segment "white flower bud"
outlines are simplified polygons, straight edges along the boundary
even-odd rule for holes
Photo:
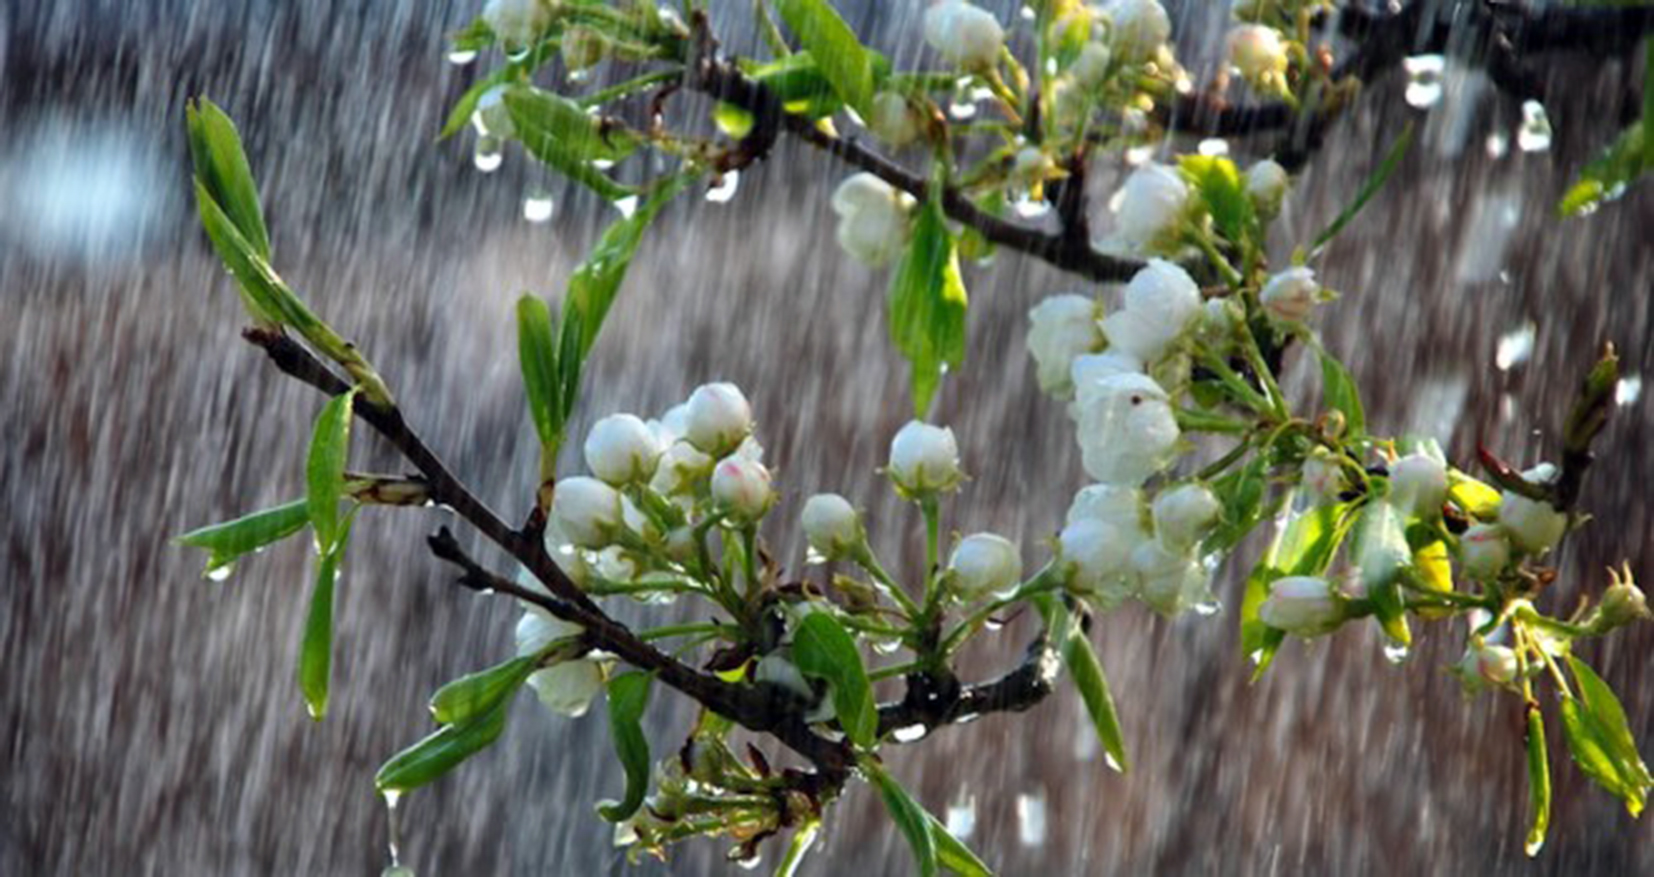
[[[716,505],[738,521],[747,522],[755,521],[764,515],[775,502],[770,473],[762,463],[733,455],[722,460],[715,466],[711,481],[711,494]]]
[[[714,455],[727,454],[751,434],[753,427],[752,411],[748,401],[740,389],[732,383],[721,382],[701,385],[692,393],[687,403],[684,435],[689,442],[704,452]]]
[[[1447,490],[1446,462],[1429,454],[1415,452],[1400,459],[1390,467],[1390,499],[1397,507],[1414,516],[1427,520],[1434,520],[1440,517]]]
[[[1088,486],[1077,492],[1067,512],[1066,524],[1087,519],[1097,520],[1115,527],[1125,536],[1134,542],[1148,539],[1143,527],[1143,494],[1139,488],[1110,484],[1096,484]]]
[[[1274,628],[1305,637],[1311,637],[1331,632],[1343,621],[1344,611],[1331,586],[1325,579],[1305,576],[1280,578],[1272,584],[1269,595],[1259,607],[1258,614],[1261,621]]]
[[[1544,500],[1533,500],[1511,491],[1503,491],[1501,498],[1499,519],[1515,546],[1526,552],[1537,555],[1547,552],[1557,544],[1567,530],[1568,516]],[[1524,479],[1535,484],[1548,484],[1556,478],[1556,469],[1553,464],[1543,463],[1523,473]]]
[[[1509,541],[1502,527],[1496,525],[1478,524],[1468,528],[1460,538],[1460,556],[1463,573],[1474,580],[1486,582],[1494,580],[1509,565],[1511,553]]]
[[[1068,575],[1068,585],[1075,591],[1093,598],[1103,610],[1115,608],[1130,595],[1130,587],[1126,580],[1130,555],[1137,542],[1114,526],[1094,518],[1082,518],[1070,522],[1060,533],[1058,541],[1058,556]]]
[[[594,549],[603,548],[610,544],[622,525],[622,507],[620,494],[609,485],[595,478],[578,476],[556,481],[551,516],[571,543],[580,547]]]
[[[850,556],[866,539],[858,513],[846,499],[838,494],[822,493],[810,497],[802,510],[802,525],[810,546],[826,559],[832,560]]]
[[[1265,311],[1278,322],[1300,323],[1309,317],[1314,307],[1321,299],[1321,287],[1315,279],[1313,270],[1306,266],[1299,266],[1282,271],[1269,279],[1260,292],[1259,300]]]
[[[665,496],[694,495],[696,483],[709,477],[714,459],[683,440],[667,446],[660,457],[650,485],[653,490]]]
[[[962,0],[945,0],[925,10],[923,21],[923,38],[949,64],[968,70],[991,70],[997,63],[1004,40],[1004,31],[993,15]]]
[[[1150,161],[1134,170],[1126,180],[1119,195],[1117,211],[1117,228],[1120,239],[1129,249],[1146,252],[1162,252],[1175,245],[1180,225],[1189,205],[1189,188],[1176,169]]]
[[[949,566],[952,584],[961,599],[968,602],[993,594],[1004,592],[1018,584],[1021,578],[1022,566],[1020,551],[1015,544],[997,534],[979,533],[967,537],[960,542],[950,557]]]
[[[1096,384],[1096,392],[1077,405],[1076,418],[1083,465],[1088,474],[1098,482],[1136,486],[1166,467],[1173,460],[1180,432],[1166,392],[1147,375],[1125,374],[1106,379]]]
[[[1093,90],[1102,85],[1106,78],[1111,60],[1111,54],[1107,44],[1094,41],[1088,43],[1082,48],[1069,70],[1075,82],[1085,89]]]
[[[1153,502],[1152,509],[1156,538],[1170,548],[1177,550],[1191,550],[1218,519],[1221,512],[1221,505],[1215,495],[1202,483],[1188,483],[1162,492]]]
[[[1277,214],[1283,201],[1290,182],[1289,175],[1279,163],[1269,159],[1264,159],[1253,164],[1248,170],[1246,176],[1246,187],[1248,195],[1258,213],[1267,218]]]
[[[1103,336],[1097,322],[1097,303],[1090,298],[1076,293],[1047,297],[1029,312],[1030,327],[1026,346],[1036,362],[1038,382],[1042,390],[1058,398],[1068,398],[1073,392],[1070,370],[1075,358],[1100,348],[1103,343]]]
[[[1476,651],[1476,668],[1479,675],[1488,682],[1498,685],[1508,684],[1514,680],[1518,671],[1518,663],[1516,653],[1508,646],[1486,644]]]
[[[840,217],[836,235],[839,244],[850,256],[875,267],[888,263],[904,250],[910,231],[910,213],[913,203],[911,198],[870,173],[862,172],[847,178],[836,190],[831,201],[833,209]]]
[[[654,473],[661,453],[654,431],[637,416],[629,414],[617,414],[600,419],[589,431],[583,448],[587,466],[599,479],[616,486],[649,479]]]
[[[555,617],[539,606],[532,606],[519,619],[514,632],[518,656],[525,656],[538,653],[556,640],[579,635],[582,630],[580,626]]]
[[[603,667],[599,662],[587,659],[580,659],[559,663],[529,675],[527,684],[534,689],[541,703],[553,711],[571,718],[578,718],[587,712],[592,701],[603,689],[605,673]]]
[[[1412,553],[1407,543],[1400,513],[1389,501],[1381,501],[1369,505],[1363,514],[1360,526],[1360,549],[1357,564],[1361,572],[1360,579],[1365,593],[1372,594],[1376,589],[1393,583],[1412,562]]]
[[[1212,597],[1205,568],[1190,553],[1167,546],[1159,538],[1138,545],[1132,552],[1130,559],[1131,572],[1136,576],[1140,599],[1153,610],[1169,618],[1196,604],[1210,601]]]
[[[951,429],[931,425],[918,421],[910,421],[894,437],[891,446],[888,469],[893,482],[904,495],[915,497],[937,492],[948,492],[956,489],[963,478],[956,441]]]
[[[1169,16],[1158,0],[1112,0],[1105,9],[1112,22],[1112,36],[1114,49],[1124,60],[1140,62],[1153,58],[1171,37],[1171,24]]]
[[[504,102],[504,96],[510,89],[511,85],[501,84],[488,89],[478,98],[471,121],[479,136],[502,138],[512,138],[515,134],[515,127],[507,107]]]
[[[1156,362],[1163,357],[1171,346],[1202,314],[1202,297],[1198,286],[1182,267],[1162,259],[1154,259],[1136,273],[1126,287],[1124,307],[1104,319],[1101,325],[1112,350],[1127,354],[1146,363]]]
[[[570,71],[575,72],[587,70],[602,61],[609,51],[609,40],[601,33],[591,27],[583,26],[574,26],[565,31],[562,38],[560,49],[566,68]]]
[[[1288,67],[1287,49],[1276,30],[1266,26],[1251,24],[1240,26],[1231,31],[1228,42],[1230,62],[1249,83],[1265,89],[1283,77]]]
[[[553,10],[551,5],[541,0],[488,0],[482,12],[483,20],[509,51],[530,47],[549,24]]]
[[[1078,405],[1097,394],[1102,381],[1117,375],[1143,373],[1143,361],[1121,351],[1110,350],[1099,354],[1087,354],[1074,358],[1070,368],[1070,376]]]
[[[902,94],[890,90],[877,93],[872,102],[868,127],[879,139],[889,146],[899,148],[916,140],[921,135],[921,120],[918,114]]]
[[[1302,483],[1314,505],[1329,505],[1339,501],[1339,496],[1350,488],[1341,464],[1331,452],[1318,447],[1305,459],[1302,471]]]

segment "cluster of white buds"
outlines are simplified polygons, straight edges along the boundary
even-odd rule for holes
[[[1121,243],[1130,250],[1147,254],[1168,254],[1176,249],[1180,239],[1183,225],[1191,206],[1191,194],[1187,183],[1176,168],[1149,161],[1135,169],[1127,178],[1115,201],[1117,235]]]
[[[532,47],[549,24],[555,10],[554,4],[548,0],[488,0],[482,12],[482,19],[493,33],[510,52]]]
[[[926,9],[923,20],[924,40],[949,64],[968,71],[987,71],[995,67],[1004,44],[1004,30],[993,15],[963,0],[942,0]]]
[[[911,216],[916,202],[912,198],[871,173],[861,172],[850,177],[840,184],[830,200],[832,208],[839,218],[837,241],[847,254],[875,268],[888,263],[904,250],[911,230]]]
[[[1147,507],[1142,490],[1134,486],[1098,483],[1077,493],[1058,539],[1059,562],[1069,588],[1105,610],[1113,608],[1133,596],[1155,611],[1171,617],[1188,608],[1213,603],[1209,568],[1200,556],[1200,543],[1219,519],[1221,508],[1216,498],[1204,484],[1190,483],[1166,487]]]

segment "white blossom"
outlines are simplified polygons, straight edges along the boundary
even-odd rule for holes
[[[1511,554],[1510,542],[1503,528],[1497,525],[1477,524],[1467,529],[1460,537],[1460,556],[1463,573],[1473,579],[1486,582],[1494,580],[1509,565]]]
[[[865,535],[858,513],[847,499],[837,494],[824,493],[811,496],[802,510],[802,525],[810,546],[823,557],[830,560],[848,556],[864,543]]]
[[[1105,610],[1114,608],[1131,595],[1131,589],[1126,576],[1132,550],[1139,542],[1116,527],[1096,518],[1082,518],[1069,522],[1058,537],[1058,557],[1068,577],[1068,584],[1074,591],[1091,597]]]
[[[559,480],[555,484],[551,516],[571,543],[580,547],[594,549],[606,547],[613,541],[622,523],[622,506],[620,494],[609,485],[595,478],[576,476]]]
[[[1271,627],[1301,636],[1310,637],[1331,632],[1343,621],[1344,611],[1329,582],[1325,579],[1305,576],[1280,578],[1271,585],[1269,595],[1259,607],[1258,613],[1260,620]]]
[[[1314,307],[1322,298],[1321,287],[1315,279],[1313,270],[1305,265],[1287,269],[1271,277],[1260,291],[1259,300],[1265,311],[1277,321],[1288,323],[1301,323],[1309,317]]]
[[[1077,492],[1067,512],[1065,521],[1070,524],[1083,519],[1097,520],[1117,528],[1121,534],[1135,542],[1148,539],[1143,523],[1143,493],[1138,487],[1113,484],[1093,484]]]
[[[752,408],[742,392],[734,383],[720,382],[701,385],[692,393],[686,404],[684,435],[689,442],[701,450],[714,456],[728,453],[751,434],[753,427]]]
[[[1221,512],[1221,504],[1209,488],[1199,483],[1188,483],[1171,488],[1160,493],[1153,502],[1152,509],[1156,538],[1169,547],[1178,550],[1191,549],[1208,532],[1218,519]]]
[[[894,437],[891,445],[888,469],[892,479],[902,492],[913,497],[955,490],[963,478],[955,436],[950,428],[935,426],[918,421],[910,421]]]
[[[639,418],[630,414],[615,414],[599,420],[589,431],[583,449],[588,468],[601,480],[616,486],[648,479],[654,474],[661,452],[655,432]]]
[[[1169,40],[1171,33],[1171,21],[1165,9],[1158,0],[1111,0],[1104,9],[1112,21],[1113,48],[1123,59],[1139,62],[1153,58]]]
[[[1498,685],[1508,684],[1514,680],[1518,671],[1518,663],[1515,651],[1508,646],[1493,644],[1485,644],[1475,651],[1476,670],[1482,678],[1491,683]]]
[[[1399,459],[1390,468],[1391,501],[1399,508],[1416,517],[1433,520],[1439,517],[1447,494],[1447,478],[1445,462],[1440,458],[1429,454],[1416,452]]]
[[[550,22],[553,10],[551,4],[542,0],[488,0],[482,12],[482,18],[489,28],[510,51],[530,47]]]
[[[868,127],[879,139],[889,146],[899,148],[917,140],[921,133],[921,119],[904,95],[893,91],[882,91],[875,96],[872,102]]]
[[[776,500],[770,474],[766,467],[758,461],[733,455],[723,459],[715,466],[711,480],[711,495],[718,507],[742,523],[755,521],[766,513]]]
[[[1169,546],[1157,538],[1140,544],[1133,549],[1130,558],[1130,567],[1137,580],[1139,598],[1153,610],[1167,616],[1173,616],[1192,606],[1210,601],[1212,597],[1205,568],[1190,552]]]
[[[949,64],[968,70],[988,70],[995,66],[1004,43],[1003,29],[993,15],[963,0],[943,0],[925,11],[923,22],[923,38]]]
[[[668,445],[659,458],[656,469],[650,483],[651,489],[665,496],[693,495],[696,484],[709,476],[714,462],[713,458],[687,442],[681,440]]]
[[[571,717],[578,717],[586,712],[591,701],[602,687],[604,674],[602,665],[593,659],[581,658],[561,662],[535,672],[527,679],[542,703],[556,712]],[[526,610],[519,620],[514,633],[519,656],[526,656],[540,652],[555,640],[578,635],[582,631],[579,626],[554,617],[537,605]]]
[[[1163,259],[1153,259],[1133,276],[1126,288],[1124,307],[1105,318],[1101,325],[1111,349],[1150,363],[1160,360],[1174,343],[1204,312],[1199,287],[1183,268]]]
[[[1109,350],[1102,353],[1083,355],[1075,358],[1070,367],[1070,379],[1075,391],[1076,403],[1081,404],[1098,392],[1101,382],[1116,375],[1142,373],[1144,368],[1143,361],[1119,350]]]
[[[1407,543],[1400,513],[1388,500],[1369,504],[1362,516],[1359,541],[1360,548],[1356,564],[1360,570],[1360,579],[1365,593],[1370,594],[1376,589],[1393,583],[1412,562],[1412,553]]]
[[[1120,192],[1117,211],[1117,230],[1121,240],[1131,249],[1146,252],[1164,251],[1175,243],[1179,227],[1188,209],[1190,193],[1186,183],[1176,169],[1159,163],[1149,162],[1140,166],[1129,175]]]
[[[1166,467],[1173,460],[1180,433],[1167,393],[1148,376],[1140,374],[1122,374],[1097,382],[1095,393],[1077,405],[1076,416],[1083,465],[1088,474],[1098,482],[1136,486]]]
[[[872,174],[862,171],[846,179],[834,193],[830,204],[839,218],[836,236],[841,247],[854,258],[875,267],[888,263],[903,251],[910,233],[913,199]]]
[[[990,533],[979,533],[963,538],[952,554],[948,564],[952,585],[962,600],[971,601],[990,595],[1006,591],[1016,585],[1021,580],[1022,566],[1020,552],[1016,544],[1001,536]]]
[[[1042,390],[1059,398],[1066,398],[1073,393],[1070,370],[1075,358],[1102,347],[1103,337],[1097,321],[1097,304],[1092,298],[1076,294],[1064,294],[1046,298],[1029,312],[1030,327],[1026,346],[1036,362],[1038,382]]]
[[[1566,531],[1568,523],[1567,514],[1558,510],[1547,501],[1530,499],[1511,491],[1503,491],[1501,499],[1499,521],[1515,545],[1525,552],[1536,555],[1545,553],[1557,544]]]

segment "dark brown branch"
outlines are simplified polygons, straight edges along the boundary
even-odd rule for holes
[[[1030,644],[1025,658],[1015,669],[993,681],[938,691],[937,687],[910,677],[908,694],[902,701],[879,706],[879,729],[880,735],[921,725],[928,732],[947,725],[969,721],[983,714],[997,712],[1021,712],[1035,706],[1051,693],[1061,664],[1060,656],[1043,633]]]

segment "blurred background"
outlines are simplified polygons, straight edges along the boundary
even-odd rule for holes
[[[0,784],[0,874],[376,873],[385,864],[385,809],[370,780],[382,758],[426,732],[425,697],[444,681],[508,655],[515,607],[459,591],[421,545],[440,512],[369,512],[361,523],[339,596],[333,712],[322,726],[307,719],[292,678],[310,575],[303,539],[280,545],[215,584],[170,536],[301,495],[303,451],[319,397],[278,375],[238,338],[241,309],[194,218],[182,118],[186,96],[208,94],[239,122],[263,191],[278,269],[324,316],[368,351],[430,443],[510,520],[530,503],[536,450],[518,382],[511,303],[524,289],[555,294],[614,209],[553,181],[512,148],[497,172],[478,172],[469,136],[436,142],[442,115],[482,68],[446,61],[444,35],[468,22],[479,2],[356,4],[248,0],[0,3],[0,576],[4,782]],[[1027,715],[991,716],[889,754],[896,775],[1002,873],[1654,873],[1654,828],[1584,781],[1553,738],[1556,808],[1549,845],[1533,862],[1521,855],[1527,808],[1519,705],[1509,697],[1466,701],[1444,668],[1463,648],[1460,625],[1433,625],[1404,666],[1386,663],[1375,631],[1349,630],[1314,646],[1288,645],[1266,679],[1248,686],[1232,614],[1165,621],[1134,606],[1098,620],[1093,632],[1123,714],[1135,769],[1126,777],[1107,770],[1076,699],[1065,689]],[[1563,607],[1605,585],[1604,566],[1628,558],[1639,579],[1650,580],[1651,395],[1634,391],[1654,369],[1654,198],[1645,186],[1584,220],[1558,221],[1552,208],[1575,172],[1637,110],[1636,59],[1555,56],[1538,70],[1554,135],[1540,149],[1519,149],[1520,102],[1450,64],[1438,100],[1412,107],[1401,71],[1373,82],[1302,176],[1276,232],[1278,259],[1319,231],[1351,198],[1409,118],[1423,126],[1397,176],[1331,249],[1320,274],[1343,298],[1318,315],[1326,341],[1357,373],[1375,430],[1435,435],[1463,462],[1481,441],[1524,465],[1558,452],[1552,431],[1603,340],[1618,344],[1629,379],[1585,493],[1595,524],[1567,541],[1553,598]],[[613,410],[656,415],[704,380],[733,379],[749,392],[784,499],[766,533],[791,570],[803,564],[796,512],[810,492],[838,490],[866,509],[879,548],[915,571],[921,527],[874,472],[909,409],[904,366],[885,339],[884,276],[839,256],[825,199],[845,167],[786,141],[721,204],[691,192],[651,230],[595,352],[576,429]],[[404,860],[423,874],[721,874],[725,844],[687,844],[666,864],[627,865],[591,804],[622,789],[601,715],[561,720],[523,698],[501,743],[403,806]],[[936,419],[955,428],[973,481],[947,512],[946,528],[1012,534],[1034,565],[1084,476],[1063,405],[1038,394],[1024,343],[1027,309],[1054,291],[1102,292],[1007,251],[965,273],[972,297],[968,362],[943,385]],[[805,874],[906,873],[912,860],[872,794],[858,786],[832,816]],[[1584,654],[1622,694],[1644,755],[1654,752],[1653,624],[1588,645]],[[876,46],[911,59],[921,2],[839,2]],[[1198,79],[1210,75],[1228,4],[1173,3],[1182,57]],[[1024,618],[970,653],[968,673],[987,677],[1016,659],[1029,633]],[[657,697],[648,728],[657,753],[676,749],[691,717],[681,698]],[[715,3],[728,51],[752,51],[746,2]],[[361,468],[399,471],[382,444],[360,439]],[[1244,556],[1222,570],[1218,594],[1237,607]],[[1123,169],[1107,160],[1094,181],[1103,201]],[[554,205],[544,222],[525,219],[525,199]],[[1293,368],[1297,393],[1314,391],[1305,369]],[[1013,22],[1015,3],[983,3]]]

